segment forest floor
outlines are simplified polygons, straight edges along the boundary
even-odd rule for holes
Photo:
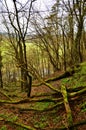
[[[15,88],[1,90],[0,95],[0,101],[3,101],[2,103],[0,102],[0,130],[57,130],[61,129],[68,130],[67,114],[65,108],[64,103],[60,104],[61,105],[56,105],[61,95],[57,95],[56,93],[46,86],[40,84],[39,86],[33,85],[30,98],[27,98],[27,96],[25,92],[20,92],[20,89],[15,87]],[[82,121],[81,125],[77,125],[77,130],[86,130],[86,96],[86,92],[84,93],[79,95],[78,98],[77,98],[73,100],[69,100],[69,104],[71,109],[73,122],[75,124],[80,124]],[[76,88],[86,86],[86,68],[85,64],[82,64],[76,71],[72,76],[58,80],[49,82],[50,85],[59,90],[60,90],[61,85],[64,84],[67,88],[71,87]],[[54,74],[46,78],[46,79],[51,78],[62,75],[65,72],[58,72]],[[16,102],[21,101],[23,102],[17,103],[6,103],[5,101]],[[39,83],[38,81],[34,81],[33,84],[37,84]],[[72,129],[70,128],[70,130],[74,130]],[[85,123],[82,122],[84,122],[85,120]]]

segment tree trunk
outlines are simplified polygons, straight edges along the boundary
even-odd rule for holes
[[[27,92],[27,96],[30,97],[32,84],[32,77],[31,77],[29,73],[28,75],[28,67],[27,62],[26,49],[25,41],[26,40],[22,39],[24,51],[24,60],[23,58],[24,62],[24,85],[25,89]]]
[[[21,81],[20,79],[21,83],[21,91],[24,91],[24,72],[22,67],[21,69]]]
[[[68,127],[67,125],[68,130],[69,130],[69,127],[72,126],[73,126],[73,122],[71,109],[68,101],[68,95],[66,89],[67,88],[63,85],[62,84],[61,90],[63,97],[64,104],[66,111],[67,115],[67,119]],[[73,128],[71,128],[71,130],[76,130]]]
[[[1,68],[0,69],[0,88],[4,88],[3,87],[2,75]]]
[[[1,72],[2,66],[2,61],[1,50],[0,52],[0,87],[3,88],[3,84],[2,77],[2,70]]]
[[[66,70],[66,48],[64,35],[64,30],[62,30],[63,32],[63,46],[64,54],[63,58],[64,56],[64,62],[63,60],[64,63],[63,64],[65,72]]]
[[[27,95],[29,97],[30,97],[32,84],[32,76],[28,75],[29,81],[29,83],[27,87],[28,88]]]

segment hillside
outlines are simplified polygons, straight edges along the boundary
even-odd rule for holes
[[[65,72],[57,72],[49,77],[46,78],[44,82],[34,81],[33,83],[31,95],[30,99],[26,97],[26,93],[23,92],[21,93],[18,88],[11,89],[1,90],[0,95],[1,96],[0,103],[0,130],[69,130],[67,129],[73,130],[77,129],[78,130],[82,130],[86,129],[86,62],[77,65],[70,68]]]

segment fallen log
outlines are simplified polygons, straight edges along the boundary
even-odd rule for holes
[[[37,75],[38,79],[42,84],[40,85],[45,85],[46,86],[55,92],[61,93],[59,92],[61,91],[55,88],[50,84],[46,82],[41,78],[40,79],[39,75]]]
[[[48,79],[44,81],[44,82],[48,83],[54,81],[60,80],[64,78],[67,78],[71,76],[75,73],[75,70],[73,69],[71,69],[58,76],[51,78]],[[40,86],[44,83],[42,82],[41,82],[37,84],[32,84],[33,87]],[[38,80],[40,81],[39,78]]]
[[[44,93],[33,95],[29,98],[41,97],[45,97],[54,96],[58,94],[55,92],[53,93]]]
[[[19,104],[28,103],[41,102],[52,102],[56,103],[57,102],[62,101],[62,98],[50,98],[36,99],[29,99],[28,98],[18,101],[14,101],[4,100],[0,100],[0,103],[13,104]]]
[[[11,100],[12,101],[8,100],[0,100],[0,103],[15,104],[23,103],[32,102],[38,102],[47,101],[51,102],[55,102],[59,101],[57,102],[62,101],[62,96],[60,91],[60,97],[59,95],[58,97],[59,93],[55,93],[55,96],[57,94],[56,98],[50,97],[51,98],[42,99],[28,98],[23,99],[18,101],[13,101]],[[81,94],[85,94],[86,92],[86,88],[85,87],[76,92],[71,92],[73,93],[68,92],[68,97],[70,101],[73,100],[77,99]],[[52,95],[52,94],[51,93],[51,95]]]
[[[25,108],[15,107],[20,110],[18,111],[21,113],[24,111],[32,111],[41,112],[50,111],[56,108],[58,107],[56,106],[59,106],[63,104],[63,101],[57,103],[56,104],[49,108],[44,109],[40,109],[30,108]]]

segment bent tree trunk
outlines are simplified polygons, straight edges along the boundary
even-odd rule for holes
[[[24,69],[26,68],[21,68],[21,91],[26,91],[27,92],[27,96],[30,97],[31,90],[32,84],[32,77],[29,73],[28,75],[28,70]],[[24,67],[25,67],[25,66],[24,65]]]

